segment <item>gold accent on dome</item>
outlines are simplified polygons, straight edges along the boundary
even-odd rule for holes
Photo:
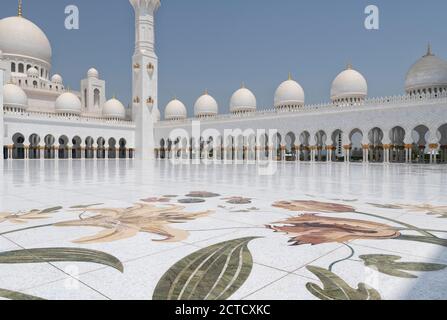
[[[22,17],[23,16],[22,7],[22,0],[19,0],[18,3],[18,17]]]
[[[288,80],[293,80],[291,72],[289,72],[288,76]]]
[[[347,65],[347,70],[352,70],[353,68],[353,66],[351,62],[350,61]]]

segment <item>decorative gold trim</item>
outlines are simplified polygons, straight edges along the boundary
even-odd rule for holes
[[[438,149],[439,145],[440,144],[429,144],[429,148],[432,149]]]
[[[19,0],[18,3],[18,17],[22,17],[23,16],[22,7],[22,0]]]

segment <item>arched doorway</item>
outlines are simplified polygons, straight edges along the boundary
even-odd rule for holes
[[[54,146],[55,140],[54,136],[50,135],[46,135],[44,139],[45,146],[44,149],[44,158],[47,159],[54,159],[55,157],[55,150]]]
[[[315,138],[317,150],[316,151],[316,160],[320,162],[323,161],[327,161],[328,156],[327,155],[327,150],[326,145],[327,137],[326,133],[322,130],[321,130],[316,133]]]
[[[116,159],[116,140],[114,138],[110,138],[108,142],[108,158],[111,159]]]
[[[370,130],[368,136],[370,142],[369,155],[369,162],[376,163],[380,163],[384,161],[384,150],[382,142],[384,137],[384,133],[383,133],[382,129],[376,127]]]
[[[402,127],[398,126],[391,129],[390,134],[391,147],[390,154],[390,162],[397,163],[405,163],[406,161],[405,138],[406,133],[404,129]]]
[[[333,161],[340,162],[344,161],[345,153],[344,155],[343,142],[343,131],[339,129],[338,129],[333,132],[331,137],[332,139],[331,158]]]
[[[351,131],[350,136],[350,142],[351,146],[350,153],[350,161],[353,162],[360,162],[364,160],[363,157],[364,157],[363,152],[363,132],[359,129],[358,128]]]
[[[281,134],[277,132],[272,138],[272,143],[271,147],[273,148],[272,152],[273,158],[273,160],[280,161],[282,160],[282,147],[281,142],[282,144],[282,138]]]
[[[295,161],[297,160],[296,153],[296,146],[295,148],[296,137],[294,133],[292,132],[290,132],[286,134],[285,139],[285,157],[287,161]]]
[[[299,142],[300,140],[300,160],[303,161],[311,161],[310,142],[310,133],[306,131],[305,131],[300,134]]]
[[[105,159],[106,155],[105,146],[105,139],[103,137],[99,137],[97,140],[97,158],[100,159]]]
[[[85,158],[88,159],[93,159],[94,157],[94,139],[90,136],[86,138],[85,143]]]
[[[30,142],[29,151],[29,159],[40,159],[40,147],[39,145],[41,140],[39,136],[36,134],[32,134],[29,138],[29,144]]]
[[[73,144],[72,151],[72,159],[81,159],[82,157],[82,141],[80,137],[76,136],[72,139],[72,146]]]
[[[429,161],[428,149],[429,133],[429,128],[424,125],[419,125],[413,129],[412,134],[413,143],[412,158],[412,162],[421,163],[428,163]]]
[[[127,141],[123,138],[122,137],[119,141],[119,158],[121,159],[125,159],[127,158],[126,151],[127,153],[126,144],[127,146]]]
[[[17,133],[13,135],[13,143],[12,158],[15,159],[25,159],[25,145],[24,147],[25,138],[22,133]]]
[[[59,142],[58,153],[58,158],[61,159],[68,159],[69,157],[69,149],[68,145],[69,141],[67,136],[64,135],[60,137],[58,141]]]

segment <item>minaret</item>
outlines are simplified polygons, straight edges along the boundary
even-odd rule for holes
[[[160,5],[160,0],[129,0],[133,7],[135,12],[135,52],[133,58],[133,105],[132,109],[133,119],[136,126],[135,137],[136,159],[154,159],[154,123],[152,115],[153,108],[157,108],[158,98],[158,59],[155,53],[155,14]]]

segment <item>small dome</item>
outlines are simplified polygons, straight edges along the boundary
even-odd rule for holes
[[[432,52],[430,45],[427,54],[417,61],[410,69],[406,77],[405,88],[407,93],[412,94],[427,92],[437,89],[445,90],[447,87],[447,62],[435,56]]]
[[[13,17],[8,17],[0,20],[0,47],[2,50],[4,55],[13,56],[19,56],[22,58],[30,58],[40,60],[48,64],[51,64],[52,50],[49,40],[45,34],[37,25],[23,17],[19,16],[15,16]]]
[[[331,100],[334,102],[339,102],[343,101],[350,102],[358,102],[363,100],[367,97],[368,89],[367,82],[363,75],[357,71],[353,69],[351,65],[349,65],[346,70],[340,73],[335,79],[332,84],[331,93]]]
[[[26,94],[23,89],[22,90],[19,86],[12,84],[7,84],[3,86],[3,103],[5,107],[17,108],[25,110],[28,106],[28,99]]]
[[[282,83],[276,90],[274,100],[274,104],[275,108],[290,107],[296,107],[303,106],[305,102],[305,94],[303,89],[299,83],[295,81],[289,75],[289,80]]]
[[[56,74],[52,76],[51,81],[53,83],[57,84],[61,84],[63,83],[63,79],[62,78],[59,74]]]
[[[154,108],[152,112],[153,118],[154,118],[154,122],[159,122],[161,120],[161,116],[160,112],[158,108]]]
[[[55,103],[55,109],[57,113],[65,113],[78,115],[81,114],[82,109],[82,105],[80,99],[74,94],[70,92],[66,92],[66,93],[61,94],[57,99]]]
[[[200,97],[199,97],[194,106],[194,112],[196,117],[199,117],[214,116],[218,114],[218,105],[216,100],[206,92],[205,94]]]
[[[35,78],[39,77],[39,72],[36,68],[32,67],[27,70],[27,74],[29,77],[33,77]]]
[[[124,105],[118,100],[114,98],[112,98],[105,103],[102,111],[103,117],[111,119],[117,119],[124,120],[126,116],[126,111]]]
[[[175,99],[168,103],[168,104],[165,109],[165,119],[168,120],[173,120],[186,119],[187,117],[187,110],[184,104],[180,101],[176,99]]]
[[[230,112],[234,113],[243,112],[255,111],[256,109],[257,103],[255,95],[248,89],[243,85],[241,89],[237,90],[232,96],[230,102]]]
[[[94,68],[90,68],[87,73],[87,77],[90,78],[94,78],[99,79],[99,72]]]

